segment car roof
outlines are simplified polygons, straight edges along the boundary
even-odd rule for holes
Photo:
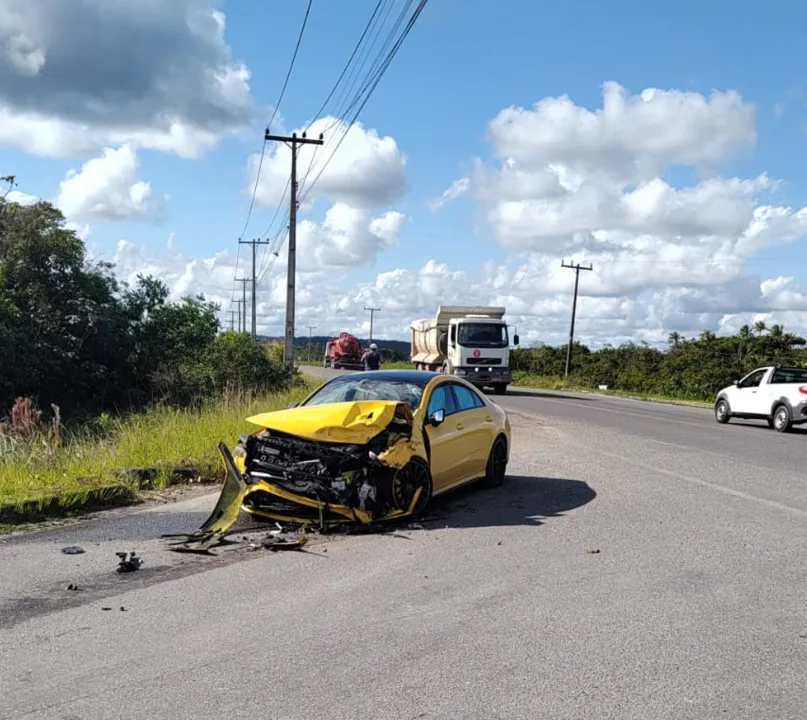
[[[397,369],[385,370],[360,371],[337,376],[330,381],[349,378],[364,377],[370,379],[389,382],[401,382],[424,386],[435,377],[440,376],[440,373],[432,371]]]

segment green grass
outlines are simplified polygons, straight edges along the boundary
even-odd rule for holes
[[[0,517],[3,510],[18,509],[22,515],[33,514],[54,503],[63,508],[73,508],[85,505],[119,501],[135,497],[143,485],[137,477],[121,476],[120,471],[135,468],[156,469],[156,476],[149,481],[150,488],[162,490],[178,468],[193,468],[194,474],[209,481],[223,478],[223,468],[216,446],[221,440],[231,447],[240,433],[256,430],[244,418],[257,413],[284,408],[308,394],[318,383],[310,379],[289,392],[257,397],[239,396],[208,404],[199,409],[183,409],[159,407],[121,419],[107,418],[103,434],[81,431],[57,443],[44,434],[23,443],[0,439]]]

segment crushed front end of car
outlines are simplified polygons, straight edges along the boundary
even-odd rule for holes
[[[412,514],[418,506],[421,495],[428,492],[427,474],[412,472],[412,463],[426,464],[426,457],[421,434],[416,431],[413,417],[407,403],[391,401],[360,401],[322,406],[305,407],[252,417],[249,421],[262,427],[260,432],[241,438],[234,454],[246,484],[241,508],[255,517],[301,524],[369,523]]]
[[[214,511],[197,533],[185,537],[190,541],[175,549],[205,552],[228,532],[242,510],[255,518],[295,525],[324,527],[339,524],[370,524],[415,515],[428,501],[431,491],[427,457],[422,434],[406,402],[369,400],[300,407],[252,416],[247,421],[262,428],[257,433],[241,436],[232,453],[222,444],[218,445],[227,470],[225,484]]]

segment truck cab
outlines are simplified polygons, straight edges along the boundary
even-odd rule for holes
[[[508,325],[504,320],[505,307],[463,306],[440,306],[436,317],[415,321],[412,325],[412,361],[418,369],[434,370],[463,377],[478,387],[492,387],[496,393],[504,393],[511,380],[510,353],[511,338]],[[518,335],[512,335],[512,345],[518,345]]]

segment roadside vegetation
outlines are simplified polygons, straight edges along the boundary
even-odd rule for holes
[[[238,433],[250,429],[244,418],[258,410],[280,409],[310,390],[310,383],[282,364],[282,347],[257,343],[246,333],[221,332],[217,306],[200,295],[172,299],[165,284],[155,277],[139,276],[129,285],[115,278],[112,265],[88,258],[84,242],[67,226],[61,213],[46,201],[23,206],[0,199],[0,521],[9,507],[75,506],[100,496],[132,496],[140,486],[162,488],[170,479],[215,478],[221,473],[216,446],[221,439],[231,445]]]
[[[617,347],[607,347],[594,351],[579,343],[574,343],[570,376],[568,382],[564,378],[567,346],[515,349],[511,355],[515,384],[538,388],[595,390],[605,385],[608,392],[651,398],[712,402],[717,391],[761,365],[774,364],[807,366],[807,352],[805,339],[786,332],[781,325],[766,326],[762,321],[752,327],[744,326],[736,335],[719,337],[706,330],[696,338],[687,339],[674,332],[669,337],[668,348],[663,350],[643,344],[627,344]]]
[[[782,325],[767,326],[763,321],[752,326],[744,326],[733,336],[718,336],[706,330],[697,337],[687,339],[676,333],[670,333],[667,349],[660,349],[644,344],[627,344],[593,350],[580,343],[574,343],[569,379],[564,378],[567,346],[520,347],[510,351],[514,386],[542,389],[592,391],[653,399],[711,403],[719,390],[757,367],[768,364],[807,366],[806,340],[785,331]],[[384,358],[383,367],[387,369],[412,369],[412,365],[400,351],[385,351],[383,340],[378,342]]]

